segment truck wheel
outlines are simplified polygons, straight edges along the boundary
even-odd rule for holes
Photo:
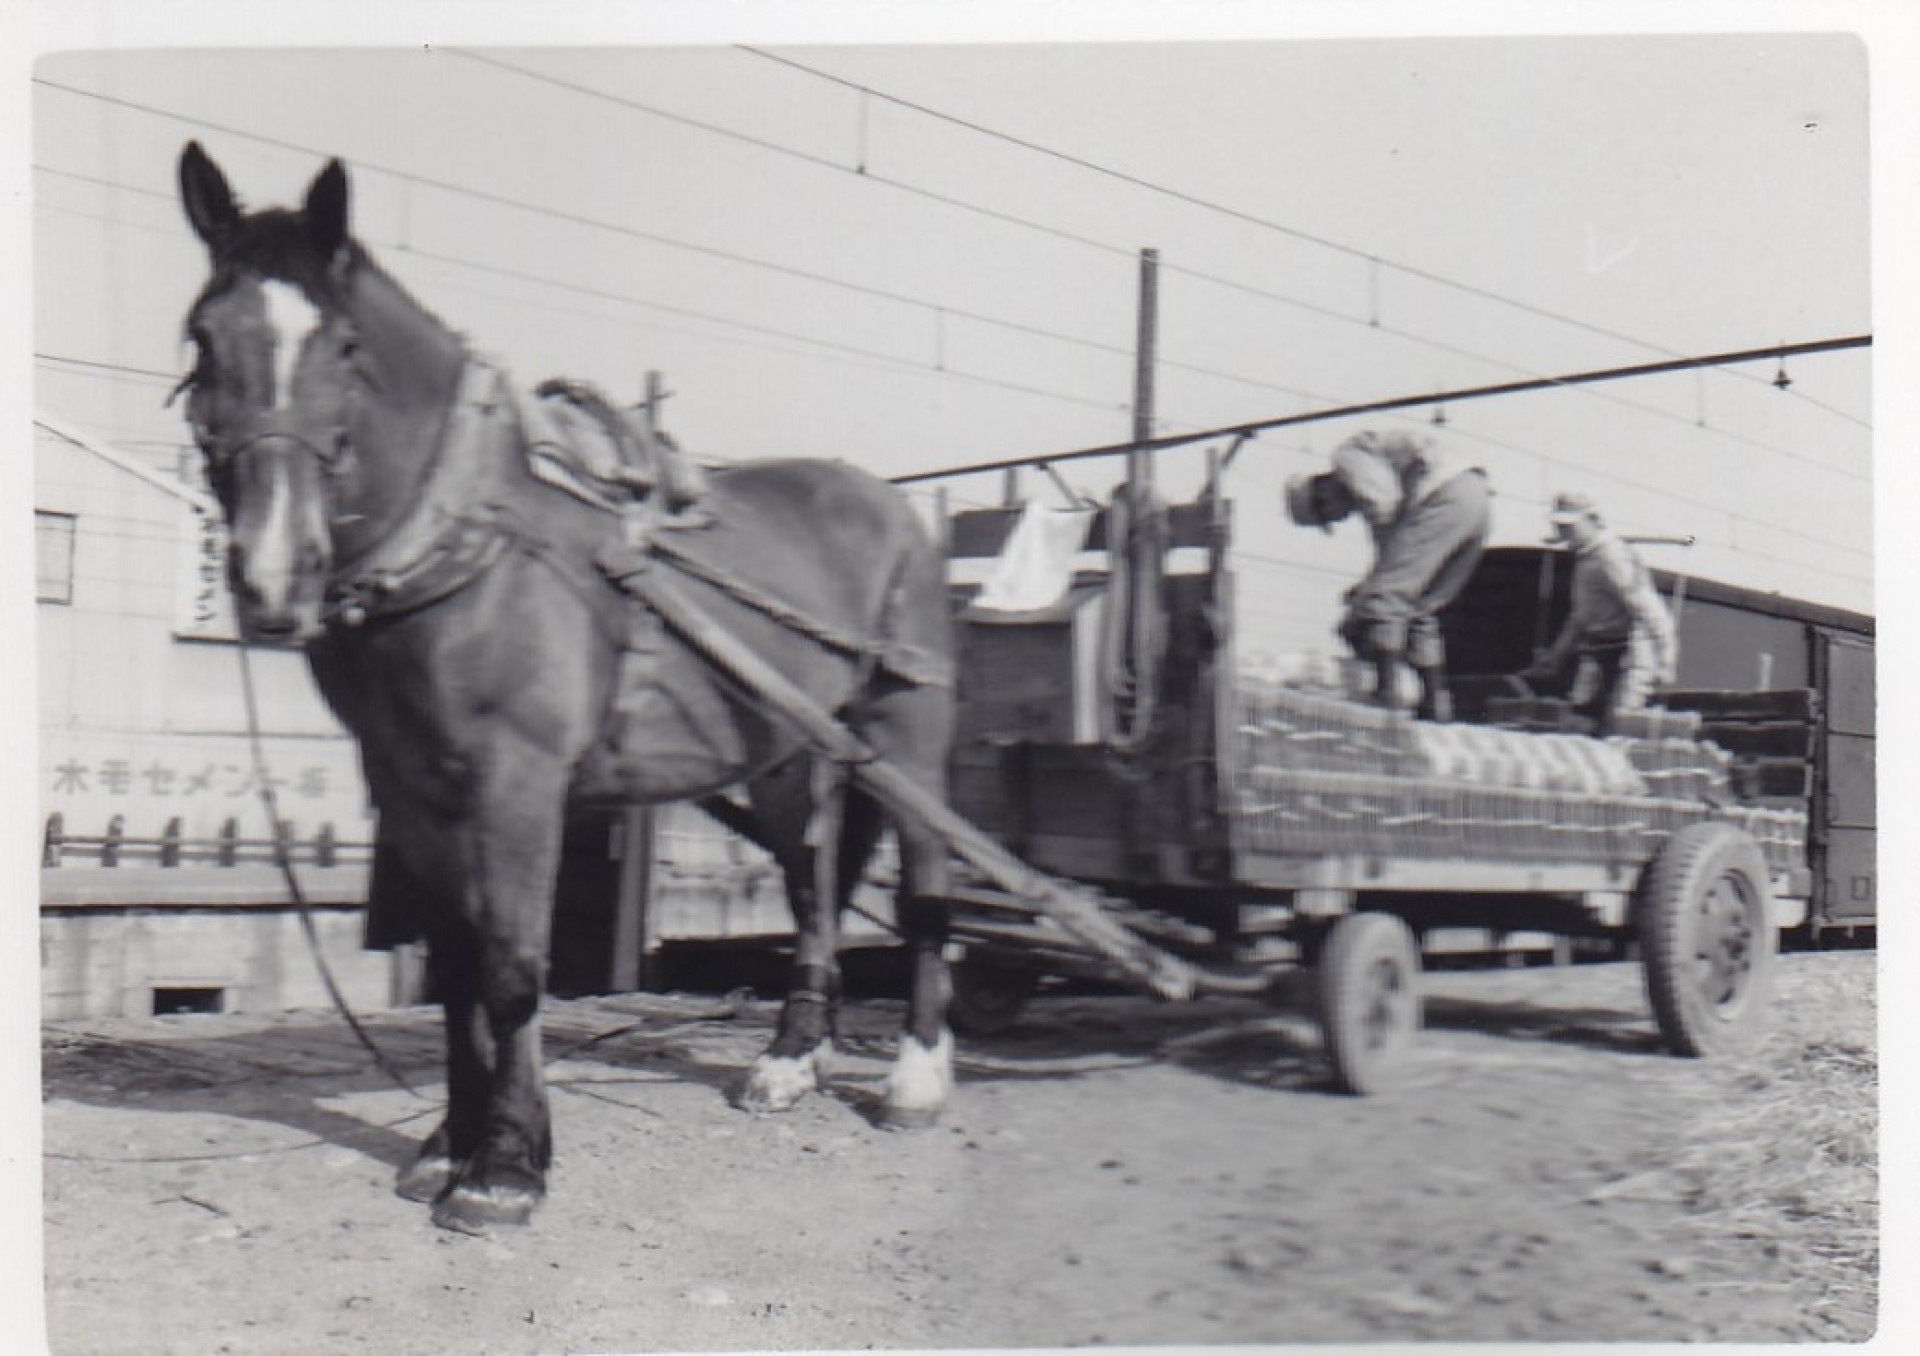
[[[1347,914],[1335,922],[1318,962],[1320,1020],[1336,1084],[1345,1091],[1362,1094],[1380,1091],[1393,1082],[1422,1019],[1419,992],[1420,954],[1413,932],[1398,916],[1377,912]]]
[[[1728,823],[1709,821],[1687,825],[1671,837],[1644,873],[1636,902],[1648,998],[1663,1038],[1676,1054],[1693,1057],[1735,1054],[1751,1046],[1760,1029],[1777,942],[1769,907],[1769,878],[1761,852],[1749,835]]]
[[[991,1036],[1007,1030],[1016,1023],[1039,985],[1040,974],[1034,969],[970,953],[952,968],[952,992],[948,1012],[949,1023],[957,1033],[969,1036]]]

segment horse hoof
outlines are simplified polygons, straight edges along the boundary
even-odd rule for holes
[[[942,1111],[941,1107],[897,1106],[882,1103],[877,1123],[881,1129],[893,1131],[911,1131],[928,1129],[936,1125],[940,1119]]]
[[[401,1198],[418,1203],[431,1203],[441,1195],[457,1172],[457,1165],[447,1156],[423,1154],[396,1176],[395,1191]]]
[[[878,1123],[882,1129],[915,1130],[936,1124],[953,1088],[951,1034],[943,1030],[931,1049],[910,1033],[903,1034],[895,1064],[889,1075],[881,1101]]]
[[[820,1070],[824,1062],[817,1053],[801,1058],[761,1055],[754,1063],[746,1079],[734,1097],[734,1105],[755,1115],[789,1111],[808,1094],[820,1087]]]
[[[475,1236],[485,1236],[493,1225],[525,1225],[541,1199],[541,1193],[529,1189],[501,1187],[481,1188],[457,1183],[434,1203],[432,1222],[439,1227]]]

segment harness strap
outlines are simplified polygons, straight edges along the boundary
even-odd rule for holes
[[[391,616],[425,607],[460,591],[516,547],[558,566],[557,554],[531,538],[506,509],[485,500],[485,488],[499,472],[487,453],[505,418],[518,427],[524,418],[511,383],[499,367],[470,354],[455,399],[414,506],[397,527],[360,558],[337,571],[326,591],[323,618],[356,627],[373,615]],[[636,553],[656,558],[828,648],[869,663],[913,685],[952,687],[955,675],[950,658],[909,643],[863,638],[812,616],[759,587],[684,550],[666,533],[706,524],[706,517],[662,516],[658,495],[646,495],[629,505],[615,504],[577,484],[558,486],[596,507],[621,515],[630,538],[621,567],[628,574],[643,566]],[[567,388],[567,395],[593,409],[605,407],[590,388]],[[560,568],[571,584],[579,572]],[[631,438],[632,430],[619,420],[620,431]]]
[[[336,571],[326,590],[325,617],[354,627],[373,615],[411,611],[451,595],[480,575],[504,554],[509,539],[496,510],[484,504],[485,487],[496,474],[485,453],[504,404],[503,373],[491,364],[470,356],[427,474],[407,515],[369,551]]]
[[[648,550],[676,570],[715,587],[728,596],[831,649],[872,662],[890,674],[916,686],[952,687],[955,680],[952,660],[922,647],[885,639],[872,640],[856,636],[816,618],[726,570],[713,565],[685,551],[669,536],[654,533],[645,544]]]
[[[680,592],[654,568],[649,552],[623,544],[601,551],[596,563],[616,585],[651,609],[713,665],[772,706],[807,736],[817,749],[839,763],[871,762],[875,751],[811,700],[792,680]]]

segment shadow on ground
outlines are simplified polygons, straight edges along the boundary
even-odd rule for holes
[[[414,1008],[364,1018],[367,1032],[419,1095],[376,1123],[339,1108],[342,1100],[395,1088],[333,1014],[187,1016],[53,1024],[43,1032],[43,1096],[118,1109],[238,1117],[290,1129],[306,1140],[346,1147],[398,1170],[440,1115],[442,1043],[437,1009]],[[1096,1078],[1127,1068],[1159,1065],[1272,1092],[1332,1094],[1309,983],[1298,976],[1266,998],[1214,996],[1177,1004],[1090,986],[1050,984],[1011,1027],[997,1035],[961,1038],[956,1076],[968,1085]],[[552,1001],[543,1028],[552,1081],[586,1096],[604,1096],[605,1072],[630,1071],[636,1085],[664,1081],[699,1086],[724,1102],[773,1034],[778,1008],[772,998],[741,987],[723,995],[636,994]],[[1463,995],[1456,975],[1424,1005],[1428,1029],[1642,1056],[1662,1048],[1646,1014],[1626,1007],[1562,1007],[1502,992],[1496,979],[1485,998]],[[835,1081],[832,1095],[871,1119],[904,1013],[904,983],[882,958],[851,967],[837,1043],[851,1067]],[[775,993],[781,966],[748,976]],[[85,1158],[79,1147],[48,1142],[48,1155]]]

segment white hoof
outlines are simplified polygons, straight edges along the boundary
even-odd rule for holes
[[[929,1049],[910,1033],[902,1033],[896,1060],[886,1082],[883,1104],[883,1122],[889,1125],[904,1127],[924,1126],[934,1122],[944,1107],[953,1088],[953,1042],[951,1033],[943,1029],[933,1048]]]
[[[759,1056],[751,1067],[736,1103],[743,1109],[757,1113],[783,1112],[789,1110],[808,1094],[822,1086],[828,1069],[832,1045],[824,1042],[804,1057],[778,1057],[766,1054]]]

